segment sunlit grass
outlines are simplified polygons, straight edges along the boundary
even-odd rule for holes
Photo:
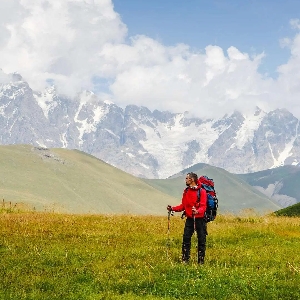
[[[169,233],[167,217],[155,217],[99,215],[67,215],[48,213],[11,213],[3,212],[0,216],[0,299],[160,299],[299,299],[300,267],[300,218],[270,217],[246,217],[220,216],[213,222],[208,224],[207,253],[205,266],[196,265],[196,237],[193,238],[192,260],[189,266],[180,264],[181,241],[184,222],[178,217],[171,217]]]

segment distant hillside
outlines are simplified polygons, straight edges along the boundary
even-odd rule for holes
[[[277,211],[276,210],[275,215],[280,216],[298,217],[300,217],[300,203],[298,203],[293,205]]]
[[[281,207],[269,198],[247,183],[237,176],[226,171],[220,168],[210,166],[206,164],[197,164],[178,173],[166,179],[144,179],[148,184],[178,199],[178,203],[180,202],[183,190],[185,187],[185,175],[189,172],[194,172],[200,175],[205,175],[214,179],[215,187],[219,201],[219,213],[232,213],[237,214],[247,210],[252,209],[259,214],[263,214],[277,210]]]
[[[286,207],[295,204],[300,201],[300,166],[283,166],[276,168],[267,170],[253,173],[246,174],[242,174],[236,175],[240,178],[244,180],[251,185],[254,186],[266,195],[271,198],[278,203],[283,207]]]
[[[141,180],[114,167],[92,156],[76,150],[56,149],[47,149],[25,145],[11,145],[9,146],[0,146],[0,196],[6,201],[11,201],[15,203],[24,203],[38,210],[53,210],[58,212],[77,213],[102,213],[106,214],[113,213],[148,214],[161,215],[166,214],[166,207],[169,203],[176,204],[177,199],[153,188]]]

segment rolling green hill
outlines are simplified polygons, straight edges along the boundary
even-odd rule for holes
[[[277,211],[273,213],[276,214],[274,215],[281,216],[296,217],[300,217],[300,203],[298,203],[293,205]]]
[[[237,176],[228,172],[223,169],[203,164],[197,164],[169,178],[160,180],[154,179],[144,179],[148,184],[165,193],[168,193],[172,196],[177,198],[179,204],[186,181],[184,179],[187,172],[194,172],[198,174],[198,176],[205,175],[214,179],[215,187],[219,201],[219,213],[231,213],[238,214],[247,210],[252,209],[259,214],[263,214],[277,210],[281,207]]]
[[[45,210],[50,211],[72,213],[94,213],[145,214],[162,215],[166,214],[166,207],[168,203],[176,204],[177,200],[171,196],[155,189],[141,180],[118,169],[92,156],[76,150],[56,149],[46,149],[25,145],[13,145],[5,146],[1,145],[0,150],[0,196],[7,202],[24,203],[40,211]]]
[[[256,213],[263,214],[276,211],[281,207],[240,178],[222,169],[203,164],[197,164],[167,179],[156,180],[140,179],[118,169],[90,155],[76,150],[56,149],[47,149],[25,145],[10,145],[8,146],[0,146],[0,170],[1,174],[0,187],[0,195],[6,202],[23,203],[39,211],[45,210],[50,211],[72,213],[90,213],[145,214],[162,215],[166,214],[166,204],[176,205],[180,202],[185,183],[184,179],[187,172],[192,171],[200,175],[206,175],[214,179],[219,202],[219,213],[232,213],[237,214],[252,208]]]

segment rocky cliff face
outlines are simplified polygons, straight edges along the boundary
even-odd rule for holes
[[[46,147],[62,147],[81,150],[93,155],[133,175],[150,178],[165,178],[191,165],[201,162],[206,163],[223,168],[233,173],[248,173],[287,164],[297,165],[300,160],[299,129],[299,120],[286,110],[277,110],[267,113],[258,108],[254,115],[245,116],[238,112],[217,120],[203,120],[195,118],[188,118],[186,113],[174,114],[169,112],[151,111],[145,107],[130,105],[123,109],[110,102],[100,98],[88,91],[83,92],[73,99],[67,98],[57,94],[55,88],[50,88],[42,92],[33,91],[20,75],[14,74],[9,82],[0,84],[0,144],[30,144]]]

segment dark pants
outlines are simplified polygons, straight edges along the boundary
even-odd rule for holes
[[[185,224],[183,236],[182,249],[182,260],[187,262],[188,261],[189,261],[190,256],[191,242],[191,238],[194,232],[194,225],[196,229],[198,242],[197,247],[198,253],[198,263],[204,263],[205,252],[206,246],[207,224],[204,218],[195,218],[195,226],[194,224],[194,219],[192,218],[187,218]]]

